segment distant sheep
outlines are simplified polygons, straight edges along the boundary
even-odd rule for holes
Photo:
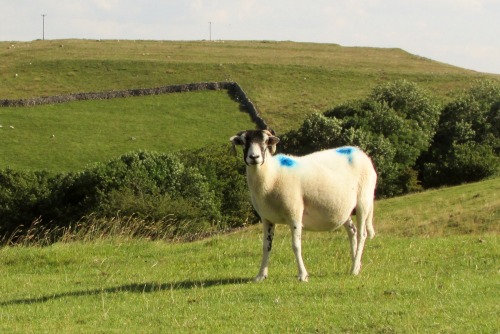
[[[263,255],[260,270],[254,281],[261,281],[268,276],[268,265],[276,224],[290,225],[292,237],[292,245],[298,268],[298,280],[308,281],[308,274],[303,262],[301,251],[301,240],[302,230],[323,231],[331,230],[343,225],[350,239],[352,264],[351,274],[357,275],[360,271],[362,253],[368,232],[372,239],[375,233],[373,227],[373,216],[374,194],[377,176],[370,158],[357,147],[345,147],[317,152],[301,157],[294,157],[280,154],[273,156],[280,139],[267,130],[242,131],[230,138],[235,152],[235,145],[243,145],[244,161],[247,166],[247,180],[251,195],[251,201],[263,224]],[[357,228],[349,217],[356,208]]]

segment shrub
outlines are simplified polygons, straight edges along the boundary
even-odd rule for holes
[[[235,170],[232,158],[220,150],[207,149],[203,155],[203,150],[181,154],[162,154],[147,152],[134,152],[123,155],[106,163],[95,164],[78,173],[51,174],[47,172],[24,172],[9,170],[0,171],[0,233],[7,235],[18,229],[20,233],[27,230],[34,221],[42,229],[68,226],[77,222],[84,217],[91,216],[95,219],[101,217],[131,216],[147,221],[160,221],[167,217],[170,222],[177,222],[184,232],[194,231],[199,231],[214,225],[223,228],[242,225],[253,216],[248,203],[246,184],[243,172]]]
[[[342,135],[343,125],[341,121],[335,118],[330,118],[318,113],[314,113],[305,119],[301,127],[297,130],[293,130],[281,136],[281,140],[277,150],[286,152],[290,154],[301,155],[307,154],[317,150],[326,149],[342,145]]]
[[[18,228],[23,229],[28,228],[35,219],[39,217],[41,210],[51,194],[50,175],[46,172],[35,172],[17,171],[10,169],[0,171],[0,233],[4,234],[12,231]]]
[[[234,156],[230,153],[229,144],[226,146],[208,146],[200,149],[183,152],[180,156],[183,162],[187,165],[195,167],[205,178],[212,192],[216,194],[216,200],[219,206],[220,217],[222,223],[227,226],[232,227],[241,226],[247,222],[256,222],[257,218],[250,203],[248,188],[245,175],[246,171],[240,156]]]
[[[176,207],[172,202],[190,202],[189,212],[195,210],[203,213],[200,218],[210,220],[217,220],[219,216],[215,195],[211,190],[205,179],[196,168],[184,165],[176,154],[161,154],[145,152],[133,152],[112,160],[105,164],[99,164],[83,172],[80,178],[94,188],[88,192],[96,202],[89,203],[88,207],[94,207],[98,214],[113,216],[118,211],[130,211],[129,206],[120,207],[118,198],[122,199],[122,203],[142,202],[146,199],[149,200],[150,205],[157,208]],[[134,212],[143,218],[152,217],[161,218],[161,211],[152,214],[150,210]],[[170,212],[180,219],[185,218],[185,213],[177,210]]]
[[[429,151],[420,161],[424,185],[428,187],[435,186],[459,184],[465,182],[477,181],[483,178],[499,173],[500,154],[500,83],[490,81],[478,81],[469,90],[464,92],[444,107],[432,145]]]
[[[306,118],[301,127],[284,135],[282,149],[286,152],[300,155],[323,149],[344,145],[355,145],[367,152],[372,158],[378,174],[377,195],[382,197],[393,196],[411,191],[416,191],[421,189],[414,166],[419,156],[428,149],[430,142],[435,130],[439,113],[438,105],[431,99],[430,94],[418,88],[415,84],[404,81],[399,81],[374,88],[372,93],[367,99],[341,105],[323,114],[314,114]]]

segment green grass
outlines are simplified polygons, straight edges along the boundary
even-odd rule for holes
[[[383,236],[368,243],[362,275],[353,278],[347,274],[349,255],[347,241],[343,234],[310,234],[304,240],[305,261],[311,274],[310,283],[302,284],[295,280],[295,266],[286,230],[279,233],[272,259],[270,278],[261,284],[250,284],[249,280],[257,271],[260,253],[260,235],[254,228],[228,237],[221,237],[189,244],[168,244],[157,242],[115,240],[93,244],[59,244],[44,248],[4,248],[1,252],[2,272],[0,310],[0,330],[5,333],[33,333],[48,332],[71,333],[156,333],[160,332],[199,333],[278,333],[289,332],[312,333],[415,333],[430,332],[453,333],[493,333],[498,331],[498,270],[500,250],[498,236],[486,236],[481,243],[475,238],[461,236],[445,238],[407,238]]]
[[[420,193],[388,199],[376,203],[378,230],[382,229],[383,233],[407,236],[445,236],[461,234],[478,234],[489,232],[500,234],[500,178],[495,178],[490,180],[441,189],[431,190]]]
[[[0,168],[29,169],[35,170],[42,169],[57,171],[79,170],[88,164],[99,161],[105,161],[130,151],[145,149],[150,151],[167,152],[213,144],[227,143],[229,137],[241,129],[254,127],[247,113],[240,112],[239,104],[231,99],[226,91],[208,91],[204,92],[170,94],[157,96],[133,97],[113,100],[79,101],[60,104],[18,108],[0,108],[0,144],[3,148]]]
[[[272,255],[269,279],[259,284],[249,282],[258,269],[261,249],[259,225],[228,234],[190,243],[170,243],[118,236],[102,236],[90,242],[75,241],[58,243],[47,247],[31,246],[3,247],[0,251],[0,332],[11,333],[57,332],[62,333],[156,333],[161,332],[198,333],[286,333],[495,333],[499,331],[498,314],[500,240],[498,236],[498,193],[500,178],[470,185],[445,189],[377,202],[376,218],[377,237],[367,242],[362,272],[357,278],[348,274],[350,264],[347,238],[342,230],[325,233],[305,233],[303,242],[305,263],[310,274],[310,283],[296,282],[296,270],[287,227],[278,227]],[[444,207],[426,206],[421,203],[459,202],[475,192],[484,200],[485,206],[462,205],[463,217],[475,216],[482,219],[493,215],[489,228],[466,232],[454,229],[445,237],[417,229],[408,234],[397,216],[408,210],[415,222],[426,222],[428,215],[438,214]],[[442,225],[447,229],[447,221],[442,221]]]

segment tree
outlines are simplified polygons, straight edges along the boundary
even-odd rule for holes
[[[415,84],[403,80],[376,87],[366,99],[341,105],[323,114],[313,114],[306,118],[300,128],[285,135],[283,149],[286,153],[304,154],[323,149],[344,145],[353,145],[358,146],[364,150],[372,157],[379,176],[377,191],[378,196],[391,196],[419,189],[417,173],[414,169],[415,163],[421,153],[426,151],[434,134],[439,114],[438,104],[432,99],[429,93],[421,89]]]
[[[452,185],[467,182],[477,181],[481,179],[498,173],[500,166],[500,83],[491,81],[478,81],[470,88],[444,107],[432,145],[429,151],[422,160],[423,181],[426,186]]]

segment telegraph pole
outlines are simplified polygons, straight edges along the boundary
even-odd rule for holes
[[[44,23],[46,14],[42,14],[42,19],[43,23],[42,30],[42,40],[44,40],[44,28],[45,24]]]
[[[213,40],[212,39],[212,23],[213,22],[209,21],[209,41]]]

